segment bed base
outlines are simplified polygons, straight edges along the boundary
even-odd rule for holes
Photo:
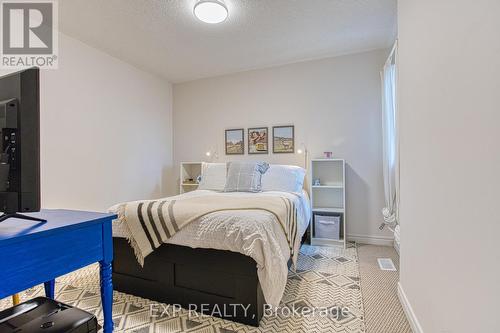
[[[168,304],[178,304],[187,310],[196,308],[198,312],[257,327],[263,315],[265,302],[259,282],[257,274],[256,262],[251,258],[240,253],[211,249],[195,249],[183,246],[168,244],[163,244],[151,254],[146,257],[144,268],[139,265],[132,249],[124,238],[114,238],[113,286],[115,290]]]

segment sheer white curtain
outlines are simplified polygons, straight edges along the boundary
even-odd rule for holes
[[[383,120],[382,128],[383,130],[383,169],[385,196],[385,206],[382,210],[385,224],[391,227],[395,227],[398,221],[399,185],[399,167],[398,144],[396,89],[397,72],[396,61],[396,51],[397,45],[395,45],[381,72],[382,86]]]

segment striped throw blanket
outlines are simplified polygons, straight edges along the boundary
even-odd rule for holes
[[[217,211],[240,210],[264,210],[273,214],[283,230],[289,245],[292,258],[295,257],[294,248],[297,231],[297,208],[294,202],[285,196],[274,196],[253,194],[248,196],[233,196],[226,194],[215,194],[201,197],[172,198],[138,201],[121,204],[118,210],[118,218],[125,222],[129,241],[140,264],[144,265],[144,258],[156,249],[189,223],[203,216]]]

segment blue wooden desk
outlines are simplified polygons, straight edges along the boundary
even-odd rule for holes
[[[117,216],[113,214],[65,210],[43,210],[38,213],[26,214],[48,220],[44,223],[13,218],[0,223],[0,298],[6,297],[42,283],[45,283],[45,292],[47,297],[54,298],[55,278],[73,271],[95,262],[100,262],[101,295],[104,319],[104,332],[109,333],[113,331],[112,311],[112,262],[113,258],[112,229],[111,222]]]

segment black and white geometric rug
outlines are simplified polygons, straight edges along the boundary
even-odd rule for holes
[[[199,333],[270,332],[305,332],[312,333],[335,332],[365,332],[364,314],[358,265],[357,250],[353,243],[346,249],[335,247],[318,247],[305,245],[301,248],[296,272],[290,270],[286,290],[279,309],[274,314],[263,317],[259,328],[252,327],[213,317],[200,315],[183,309],[179,311],[161,311],[163,315],[159,316],[158,310],[166,307],[159,307],[157,302],[114,291],[113,319],[115,323],[115,332],[140,333],[169,333],[186,332]],[[94,314],[102,321],[102,312],[100,306],[100,299],[98,269],[98,265],[93,265],[59,278],[56,284],[56,297],[59,301],[78,307]],[[20,294],[22,301],[44,294],[42,286],[37,286]],[[0,310],[11,306],[10,298],[0,300]]]

